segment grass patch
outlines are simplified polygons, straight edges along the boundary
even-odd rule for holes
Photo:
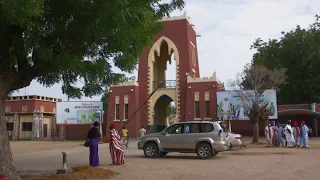
[[[79,180],[98,179],[109,179],[118,174],[118,173],[111,171],[110,170],[96,167],[86,166],[81,166],[79,167],[75,167],[71,169],[73,170],[71,173],[67,174],[58,174],[44,175],[30,176],[26,177],[22,177],[23,180]]]

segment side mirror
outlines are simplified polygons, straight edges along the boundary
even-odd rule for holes
[[[164,131],[161,132],[162,135],[166,135],[167,133]]]

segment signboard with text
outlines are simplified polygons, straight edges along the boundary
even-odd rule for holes
[[[83,124],[92,123],[96,121],[100,122],[102,117],[103,103],[99,101],[94,101],[90,102],[57,102],[56,107],[56,116],[57,124]]]

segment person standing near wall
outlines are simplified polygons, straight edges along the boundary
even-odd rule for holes
[[[99,139],[101,136],[101,134],[99,130],[100,124],[96,121],[90,129],[87,136],[89,142],[89,148],[90,152],[89,157],[90,166],[96,167],[99,166],[99,162],[98,149]]]

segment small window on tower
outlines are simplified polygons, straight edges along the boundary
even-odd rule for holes
[[[118,104],[116,104],[115,111],[116,111],[115,114],[115,119],[118,120],[120,119],[120,105]]]
[[[195,118],[200,118],[200,105],[199,101],[195,101],[194,104],[195,114]]]
[[[210,118],[210,101],[205,101],[205,116],[206,118]]]
[[[127,120],[128,118],[128,114],[129,116],[128,111],[128,106],[129,108],[128,104],[125,104],[124,108],[125,110],[124,114],[125,112],[124,117],[124,119]]]

